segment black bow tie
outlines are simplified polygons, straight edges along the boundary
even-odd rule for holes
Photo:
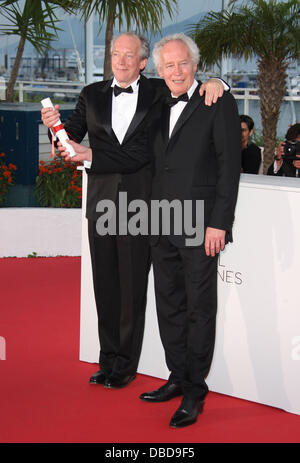
[[[113,88],[114,90],[114,95],[117,96],[122,93],[124,92],[125,93],[133,93],[133,90],[131,86],[127,87],[128,88],[123,88],[116,85],[115,84]]]
[[[176,104],[180,101],[185,101],[185,102],[189,101],[189,98],[187,93],[185,93],[176,98],[169,96],[166,99],[166,103],[171,107]]]

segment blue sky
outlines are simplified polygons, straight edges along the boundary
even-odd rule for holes
[[[205,12],[211,10],[220,10],[222,6],[222,0],[177,0],[178,8],[178,12],[171,21],[169,17],[166,17],[163,26],[173,23],[179,22],[188,18],[200,12]],[[19,38],[10,36],[10,38],[6,37],[5,42],[6,45],[17,42]],[[1,20],[0,23],[8,23],[0,16]]]
[[[222,6],[222,0],[177,0],[178,8],[178,14],[174,16],[174,20],[172,22],[179,22],[188,18],[200,12],[205,12],[213,10],[218,11],[216,10],[221,10]],[[164,22],[164,26],[170,24],[170,19],[166,18]]]
[[[177,12],[171,21],[167,15],[163,23],[163,26],[182,21],[188,18],[201,12],[205,12],[213,10],[218,11],[222,8],[222,0],[177,0],[177,6],[178,4]],[[6,47],[12,44],[17,44],[19,40],[17,36],[2,36],[0,39],[2,43],[0,46],[0,55],[3,47]],[[0,23],[4,24],[8,22],[0,15]],[[226,4],[229,0],[224,0]]]

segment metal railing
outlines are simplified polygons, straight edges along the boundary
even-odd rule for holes
[[[47,96],[70,97],[74,94],[74,97],[79,94],[84,85],[84,82],[68,81],[17,81],[15,88],[18,92],[19,98],[19,102],[24,102],[24,93],[26,92],[44,94]],[[237,100],[244,100],[243,114],[249,114],[249,104],[251,100],[259,100],[258,89],[256,88],[246,88],[232,87],[231,92]],[[295,88],[293,89],[288,89],[283,101],[292,102],[300,101],[300,88]],[[2,81],[2,86],[5,85],[5,81]]]
[[[259,100],[260,98],[258,94],[258,88],[242,88],[232,87],[231,92],[236,100],[244,100],[244,107],[243,114],[249,115],[249,104],[251,100]],[[283,100],[288,102],[295,101],[300,101],[300,88],[296,89],[288,89],[286,95]]]
[[[56,95],[54,94],[63,95],[78,95],[83,87],[85,83],[73,81],[75,82],[45,81],[17,81],[15,88],[19,94],[19,102],[24,102],[24,92],[37,93],[43,93],[51,95]]]

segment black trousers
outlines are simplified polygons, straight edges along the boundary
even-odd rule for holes
[[[100,345],[99,365],[102,371],[111,378],[117,379],[123,376],[132,375],[136,373],[142,345],[144,329],[148,276],[150,265],[150,251],[149,240],[147,236],[109,236],[99,236],[96,230],[96,222],[89,220],[88,225],[89,238],[93,275],[94,290],[98,317],[98,329]]]
[[[166,236],[162,236],[156,245],[151,247],[154,275],[156,301],[160,334],[165,352],[167,366],[171,372],[170,379],[181,385],[185,396],[196,399],[203,399],[208,391],[205,379],[209,371],[213,354],[215,338],[215,326],[217,307],[217,257],[207,257],[203,246],[196,248],[189,247],[185,248],[178,248],[173,245]]]

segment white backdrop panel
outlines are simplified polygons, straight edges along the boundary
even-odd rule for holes
[[[298,291],[300,270],[300,179],[289,179],[250,175],[242,175],[241,180],[234,227],[234,243],[228,245],[219,258],[217,335],[213,363],[207,380],[210,390],[277,407],[300,415],[300,316]],[[94,363],[98,363],[99,353],[96,310],[92,285],[92,277],[87,236],[87,223],[83,206],[82,235],[81,325],[80,336],[80,360]],[[169,373],[165,364],[164,355],[159,336],[157,323],[152,271],[150,271],[145,333],[138,372],[152,376],[166,379]],[[86,188],[86,176],[84,172],[84,191]],[[83,200],[85,206],[85,190]]]

